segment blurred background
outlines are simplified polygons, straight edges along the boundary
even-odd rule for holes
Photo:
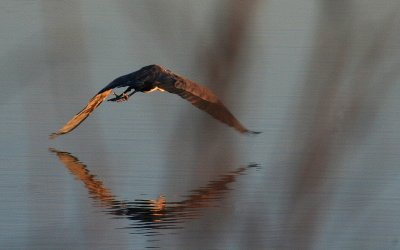
[[[369,1],[359,0],[336,1],[326,0],[171,0],[65,1],[1,0],[0,5],[0,172],[0,249],[141,249],[145,248],[194,249],[400,249],[400,170],[398,164],[400,160],[400,79],[400,2],[396,0]],[[218,122],[176,96],[162,93],[138,94],[125,103],[105,103],[72,133],[49,142],[48,135],[57,130],[84,106],[91,97],[116,77],[135,71],[148,64],[160,64],[213,90],[246,127],[264,133],[253,136],[245,136]]]

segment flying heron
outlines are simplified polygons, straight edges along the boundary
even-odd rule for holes
[[[212,91],[182,76],[178,75],[167,69],[158,65],[150,65],[144,67],[139,70],[129,74],[118,77],[98,92],[88,103],[85,107],[70,120],[58,131],[50,135],[50,139],[68,133],[74,129],[88,117],[112,92],[115,97],[108,100],[114,102],[123,102],[128,100],[131,96],[137,92],[149,93],[155,91],[166,91],[170,93],[176,94],[190,102],[196,107],[206,112],[218,120],[234,128],[241,133],[249,133],[256,134],[260,132],[251,131],[244,127],[232,114]],[[122,94],[118,95],[112,89],[126,87],[128,88]]]

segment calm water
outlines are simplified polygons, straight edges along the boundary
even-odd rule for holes
[[[2,0],[0,4],[0,131],[0,249],[138,249],[151,248],[176,249],[400,249],[400,145],[399,120],[400,94],[399,73],[400,63],[399,2],[394,0],[375,1],[322,1],[294,0],[204,1],[60,1]],[[125,104],[105,103],[72,133],[50,141],[47,136],[58,129],[85,105],[92,96],[114,78],[153,63],[160,64],[207,86],[214,91],[245,126],[264,133],[254,136],[244,136],[219,123],[178,97],[163,93],[137,94]]]

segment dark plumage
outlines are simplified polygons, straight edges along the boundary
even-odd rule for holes
[[[259,133],[250,131],[243,126],[222,103],[215,94],[208,89],[190,80],[178,75],[163,67],[158,65],[149,65],[137,71],[117,78],[110,83],[96,94],[88,103],[84,109],[77,114],[58,131],[50,135],[51,139],[63,134],[65,134],[73,130],[82,122],[112,93],[114,88],[128,87],[120,96],[114,93],[115,97],[108,100],[117,102],[126,101],[132,95],[137,92],[151,92],[157,90],[176,94],[190,102],[196,107],[208,113],[215,118],[228,125],[233,127],[238,131],[242,133]]]

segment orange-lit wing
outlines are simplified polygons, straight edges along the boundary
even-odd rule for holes
[[[50,135],[50,139],[53,139],[60,135],[65,134],[73,130],[74,129],[81,123],[99,106],[107,97],[112,91],[112,89],[109,89],[94,96],[88,103],[84,109],[77,114],[70,120],[59,130],[57,132],[53,133]]]
[[[186,79],[180,76],[174,75],[173,79],[167,77],[161,80],[161,82],[157,84],[157,87],[164,90],[178,95],[189,102],[196,107],[206,112],[216,119],[234,128],[242,133],[254,133],[244,127],[233,115],[224,105],[213,92],[206,88],[188,79]]]

